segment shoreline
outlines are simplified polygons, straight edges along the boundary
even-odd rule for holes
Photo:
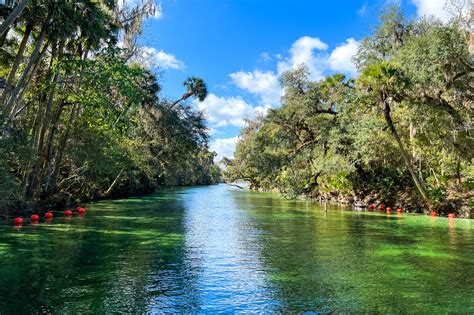
[[[392,195],[383,197],[380,193],[373,192],[356,194],[345,194],[338,192],[323,193],[315,191],[311,193],[301,194],[291,199],[310,199],[322,204],[325,202],[346,206],[355,209],[367,210],[372,203],[377,208],[381,203],[385,207],[391,207],[393,211],[398,207],[402,208],[404,213],[413,213],[429,215],[434,211],[441,217],[448,217],[448,213],[455,213],[455,218],[474,219],[474,209],[468,205],[466,201],[459,198],[445,201],[445,204],[461,204],[456,210],[449,210],[442,206],[440,209],[430,209],[423,205],[420,200],[406,192],[398,192]],[[257,192],[269,192],[276,193],[286,198],[282,192],[277,187],[270,190],[266,190],[259,188],[251,188],[249,185],[248,189]],[[470,193],[474,196],[474,192]],[[374,210],[376,213],[378,210]]]

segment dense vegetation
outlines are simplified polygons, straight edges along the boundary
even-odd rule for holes
[[[443,213],[454,211],[467,217],[474,206],[474,140],[472,132],[474,77],[474,67],[468,50],[469,40],[469,29],[461,19],[454,19],[448,24],[432,18],[408,21],[397,7],[386,9],[379,25],[370,36],[362,40],[355,60],[360,74],[357,78],[347,78],[339,73],[317,82],[309,81],[308,70],[304,67],[285,73],[281,78],[281,85],[285,92],[280,108],[271,110],[268,115],[248,122],[247,128],[242,129],[234,160],[226,160],[228,180],[247,180],[254,189],[276,190],[291,198],[302,195],[366,205],[373,202],[394,206],[399,205],[409,210],[427,212],[433,209]]]
[[[140,47],[136,44],[144,20],[155,12],[153,1],[142,1],[136,6],[124,6],[123,1],[103,0],[70,0],[60,1],[38,0],[5,1],[0,7],[0,14],[4,20],[0,30],[0,211],[28,212],[42,207],[69,204],[88,199],[150,192],[160,186],[173,185],[206,184],[216,182],[220,172],[213,162],[215,153],[208,151],[208,135],[203,114],[185,105],[183,101],[190,97],[204,99],[208,93],[205,84],[200,78],[189,78],[185,83],[185,94],[176,103],[159,98],[160,85],[154,73],[142,66],[140,60]]]

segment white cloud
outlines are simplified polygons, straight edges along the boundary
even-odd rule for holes
[[[328,55],[328,45],[316,37],[303,36],[294,42],[290,48],[288,57],[284,57],[280,54],[274,56],[280,61],[277,64],[277,72],[255,70],[252,72],[241,71],[232,73],[229,75],[236,86],[258,96],[262,104],[274,106],[278,105],[283,92],[279,84],[278,77],[284,72],[295,68],[303,64],[307,66],[312,80],[318,80],[323,79],[327,70],[341,72],[353,76],[357,75],[356,67],[352,61],[352,57],[357,53],[359,42],[352,38],[347,39],[344,43],[338,46]]]
[[[233,155],[239,138],[240,137],[236,136],[235,137],[218,139],[211,141],[210,146],[210,151],[214,151],[218,154],[217,155],[215,159],[216,162],[220,161],[223,157],[233,158]]]
[[[234,85],[258,97],[260,106],[254,107],[240,96],[221,97],[211,93],[204,102],[196,102],[196,107],[206,112],[213,133],[219,132],[218,128],[229,126],[241,127],[245,126],[245,119],[252,119],[260,114],[265,115],[270,108],[278,106],[283,92],[280,86],[278,78],[283,72],[297,67],[303,64],[307,66],[310,72],[310,79],[315,80],[323,79],[327,71],[335,71],[354,76],[358,74],[356,68],[351,59],[357,51],[359,43],[354,38],[350,38],[330,52],[328,45],[318,38],[303,36],[294,42],[288,52],[287,56],[280,54],[272,55],[277,61],[277,69],[273,71],[254,70],[250,72],[240,71],[229,74],[231,80]],[[214,145],[220,147],[224,146],[223,139],[217,139]]]
[[[291,69],[293,69],[303,64],[307,66],[309,70],[311,79],[316,80],[324,78],[323,72],[327,66],[327,54],[317,53],[328,49],[328,45],[317,38],[307,36],[303,36],[293,43],[291,49],[289,50],[290,54],[290,58],[285,58],[278,63],[278,73],[280,74]]]
[[[211,127],[208,127],[208,134],[212,136],[219,134],[224,134],[224,132],[218,130]]]
[[[260,97],[262,103],[266,105],[275,105],[279,103],[281,95],[281,91],[277,75],[273,71],[263,72],[259,70],[256,70],[252,72],[245,72],[241,71],[233,73],[229,75],[236,86]]]
[[[329,65],[331,70],[335,71],[349,74],[353,76],[357,75],[357,70],[355,65],[352,60],[357,52],[360,43],[353,38],[348,38],[345,43],[340,45],[334,49],[330,55],[329,60]]]
[[[167,53],[162,50],[159,51],[153,47],[149,47],[145,46],[146,47],[142,47],[139,56],[135,59],[144,66],[149,68],[153,68],[158,67],[164,69],[169,69],[182,70],[186,68],[183,62],[179,60],[172,54]]]
[[[417,13],[419,17],[426,16],[434,16],[439,18],[444,21],[449,20],[450,14],[446,11],[445,7],[446,3],[446,0],[412,0],[413,4],[417,7]]]
[[[269,106],[260,106],[254,107],[245,101],[240,96],[224,97],[220,97],[210,93],[203,102],[198,102],[197,104],[198,108],[206,113],[208,121],[210,122],[212,127],[217,128],[232,125],[232,126],[241,127],[245,126],[245,119],[252,119],[259,113],[264,113],[268,110]]]

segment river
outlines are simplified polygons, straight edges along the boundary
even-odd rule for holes
[[[20,230],[4,225],[0,227],[0,314],[33,314],[37,313],[74,314],[189,312],[366,312],[389,313],[413,312],[434,313],[474,313],[474,230],[470,220],[438,218],[416,215],[390,215],[351,210],[329,205],[326,212],[321,205],[302,200],[289,201],[272,194],[249,192],[224,185],[167,190],[148,196],[92,203],[88,205],[86,215],[68,219],[58,214],[51,223],[25,224]]]

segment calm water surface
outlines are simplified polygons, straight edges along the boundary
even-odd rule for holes
[[[436,313],[474,313],[474,230],[470,221],[410,215],[401,216],[349,211],[334,207],[325,212],[319,205],[306,201],[288,201],[274,195],[253,193],[219,185],[165,191],[152,196],[94,203],[89,206],[86,216],[67,219],[57,216],[51,224],[25,225],[18,231],[10,226],[0,226],[0,314],[154,313],[199,311],[204,312],[366,312],[389,313],[413,312]]]

